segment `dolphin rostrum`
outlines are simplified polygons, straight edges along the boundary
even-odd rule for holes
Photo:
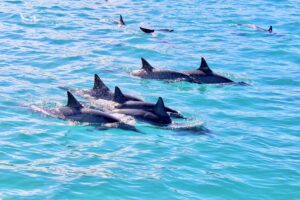
[[[225,77],[213,72],[209,67],[205,59],[202,56],[200,66],[197,70],[185,71],[183,72],[186,74],[190,76],[197,81],[198,81],[204,84],[210,84],[229,83],[233,83],[233,81]]]
[[[195,82],[195,80],[191,77],[188,75],[184,73],[170,70],[166,70],[156,69],[147,61],[143,58],[141,58],[142,62],[142,68],[139,70],[138,70],[131,72],[131,75],[142,78],[147,79],[155,79],[169,81],[182,81]]]

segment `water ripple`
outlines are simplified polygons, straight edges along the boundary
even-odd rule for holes
[[[298,199],[300,195],[299,126],[300,83],[299,78],[299,2],[294,0],[280,1],[269,0],[235,2],[231,0],[213,1],[161,1],[157,0],[143,1],[125,0],[91,1],[2,0],[0,4],[0,146],[0,199],[100,199],[114,199],[122,197],[132,199]],[[28,110],[28,105],[63,105],[67,102],[65,94],[58,86],[69,86],[77,88],[92,88],[94,73],[99,74],[110,88],[118,85],[125,91],[153,102],[161,95],[167,104],[193,120],[176,121],[173,128],[165,129],[141,123],[136,124],[146,134],[141,135],[117,129],[99,130],[89,126],[74,124],[43,116]],[[187,83],[167,83],[158,81],[142,80],[130,76],[130,72],[141,67],[140,57],[144,57],[158,68],[176,70],[190,70],[199,67],[201,57],[205,57],[213,70],[236,81],[246,81],[250,86],[198,85]],[[159,28],[173,28],[175,32],[146,35],[139,30],[140,26]],[[254,24],[266,28],[273,24],[275,36],[236,24]],[[191,130],[181,130],[182,125],[187,128],[200,122],[207,128],[195,133]],[[127,27],[119,27],[112,23],[122,13]]]

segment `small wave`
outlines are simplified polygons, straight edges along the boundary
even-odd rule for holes
[[[37,15],[25,15],[21,13],[20,12],[20,17],[22,22],[26,24],[36,24],[38,21],[37,17],[35,16]]]

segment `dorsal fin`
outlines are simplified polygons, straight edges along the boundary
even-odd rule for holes
[[[120,15],[119,23],[122,25],[125,25],[125,23],[123,19],[122,15]]]
[[[142,69],[146,70],[147,71],[151,71],[155,68],[151,66],[148,61],[147,61],[143,58],[141,58],[142,62]]]
[[[127,101],[127,99],[118,86],[115,87],[115,88],[113,100],[114,101],[118,103],[123,103]]]
[[[69,91],[67,91],[68,100],[67,105],[69,107],[79,109],[83,108],[83,107]]]
[[[197,69],[200,70],[208,74],[211,74],[212,72],[212,71],[209,67],[205,59],[202,57],[201,60],[201,64],[199,68]]]
[[[98,90],[103,91],[109,91],[109,88],[105,85],[97,74],[95,74],[94,77],[94,83],[93,90],[100,91]]]
[[[159,96],[158,100],[153,109],[154,113],[161,117],[169,117],[169,115],[167,114],[165,106],[162,98],[160,97]]]
[[[268,32],[272,33],[273,29],[271,25],[268,30]]]

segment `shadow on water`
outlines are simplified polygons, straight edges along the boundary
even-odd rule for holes
[[[142,134],[146,134],[146,133],[138,129],[133,125],[131,125],[123,123],[119,123],[117,124],[109,124],[97,126],[94,126],[96,130],[107,130],[113,128],[122,129],[122,130],[134,132]]]
[[[168,130],[170,130],[174,131],[176,135],[184,136],[189,135],[206,135],[212,133],[212,131],[206,127],[205,127],[203,123],[199,123],[201,124],[195,124],[181,125],[175,124],[168,127]]]
[[[184,124],[180,123],[173,123],[169,125],[163,126],[158,126],[145,125],[144,127],[150,128],[153,129],[157,129],[169,131],[172,131],[172,135],[173,134],[181,136],[198,135],[196,136],[205,135],[212,133],[212,131],[208,129],[208,128],[204,126],[203,122],[195,122],[193,123]],[[150,134],[150,131],[149,132]]]

